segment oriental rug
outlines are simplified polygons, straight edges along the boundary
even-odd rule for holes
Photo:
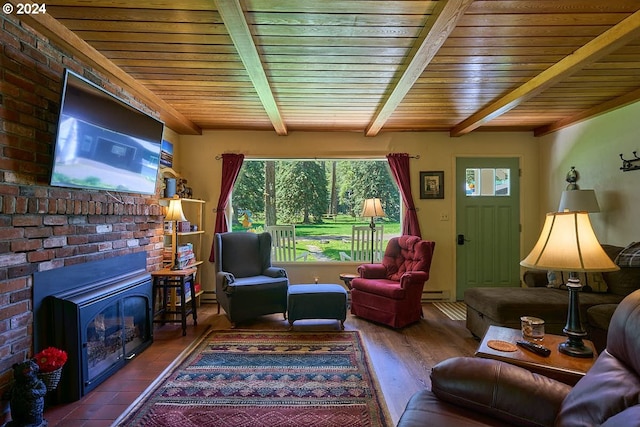
[[[357,331],[329,332],[309,332],[217,331],[213,330],[179,357],[120,418],[114,422],[114,426],[131,426],[268,427],[366,427],[384,427],[392,423],[360,335]]]

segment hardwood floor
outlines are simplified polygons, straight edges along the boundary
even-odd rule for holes
[[[394,426],[397,422],[409,398],[414,392],[430,386],[429,373],[432,366],[442,360],[455,356],[463,355],[472,356],[479,344],[464,326],[464,321],[452,321],[431,304],[424,304],[424,320],[400,330],[396,330],[349,315],[345,324],[345,330],[360,330],[385,398]],[[216,305],[203,305],[198,309],[198,326],[189,325],[187,336],[182,337],[180,325],[155,326],[153,345],[146,350],[113,376],[77,402],[46,408],[45,417],[50,426],[81,427],[109,426],[119,416],[190,343],[209,328],[217,330],[230,329],[230,324],[224,315],[218,315]],[[289,324],[282,319],[282,315],[273,315],[239,325],[237,329],[251,329],[286,330]],[[297,321],[293,330],[339,330],[338,321]]]

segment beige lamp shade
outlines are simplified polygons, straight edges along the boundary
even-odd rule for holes
[[[558,211],[560,212],[571,211],[600,212],[600,210],[594,190],[566,190],[562,193]]]
[[[184,215],[182,208],[181,200],[176,196],[170,200],[168,209],[165,217],[165,221],[186,221],[186,217]]]
[[[524,267],[541,270],[551,270],[575,272],[593,272],[614,271],[619,269],[602,248],[593,230],[587,212],[559,212],[547,214],[541,234],[531,253],[519,263]]]
[[[368,217],[372,218],[379,217],[384,217],[385,215],[381,202],[379,198],[372,198],[370,199],[366,199],[363,205],[363,208],[361,216],[364,217]]]

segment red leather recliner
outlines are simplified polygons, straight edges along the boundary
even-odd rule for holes
[[[423,316],[421,300],[424,283],[428,280],[435,242],[422,240],[418,237],[406,235],[393,238],[389,241],[381,264],[363,264],[358,267],[359,277],[352,280],[351,301],[351,313],[360,317],[396,328],[400,328],[417,321]]]

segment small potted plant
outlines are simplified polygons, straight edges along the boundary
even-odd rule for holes
[[[38,377],[46,384],[48,392],[56,389],[61,378],[62,369],[67,360],[67,353],[63,350],[53,347],[48,347],[36,354],[33,358],[39,368]]]

